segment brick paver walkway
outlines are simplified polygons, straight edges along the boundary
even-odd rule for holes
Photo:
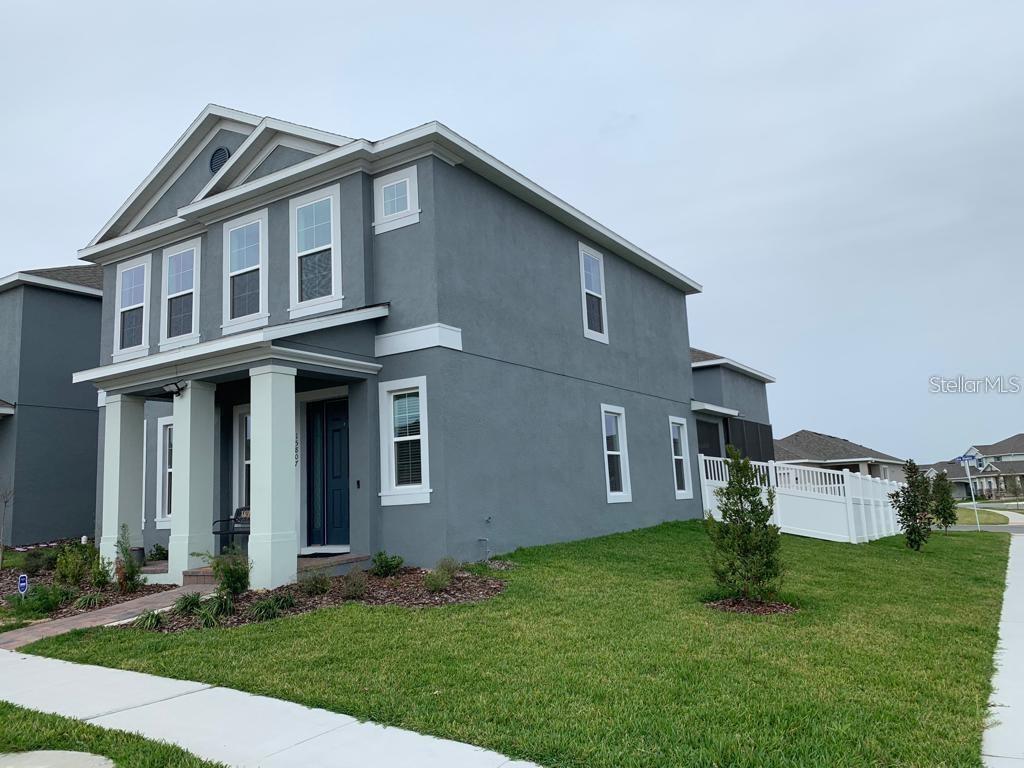
[[[13,650],[41,639],[66,633],[75,629],[102,626],[131,619],[145,612],[170,607],[178,597],[188,592],[210,593],[215,585],[195,585],[184,587],[178,587],[96,610],[63,618],[35,623],[23,628],[0,634],[0,649]]]

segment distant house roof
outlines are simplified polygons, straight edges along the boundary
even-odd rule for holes
[[[923,465],[919,468],[924,472],[934,469],[936,472],[943,471],[951,481],[963,482],[966,483],[967,479],[966,469],[958,462],[938,462],[938,463],[927,465]],[[979,470],[975,468],[971,469],[971,477],[984,476],[988,476],[998,474],[999,470],[990,463],[984,470]],[[1024,464],[1024,462],[1007,462],[1005,463]]]
[[[1024,433],[1019,433],[996,443],[988,445],[977,445],[973,446],[984,456],[988,456],[1017,453],[1024,453]]]
[[[869,461],[891,463],[903,463],[902,459],[841,438],[808,430],[801,430],[787,437],[775,440],[776,461],[803,461],[817,463],[840,463],[857,461]],[[788,458],[781,458],[779,454],[784,454]]]
[[[731,369],[766,383],[775,383],[774,377],[745,365],[734,360],[717,354],[696,348],[690,347],[691,363],[692,368],[701,368],[719,366]]]
[[[92,265],[75,265],[27,270],[16,272],[0,279],[0,292],[20,286],[29,285],[55,290],[94,296],[98,298],[102,296],[103,278],[102,266]]]

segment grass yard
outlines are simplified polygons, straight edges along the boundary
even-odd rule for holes
[[[1008,523],[1008,518],[1004,515],[992,510],[983,508],[979,506],[976,521],[975,512],[973,506],[958,506],[957,511],[957,523],[961,525],[975,525],[977,521],[982,525],[1003,525]]]
[[[64,750],[86,752],[105,756],[113,760],[119,768],[215,768],[218,764],[204,761],[179,748],[121,731],[109,730],[64,717],[41,713],[0,702],[0,753],[39,750]]]
[[[517,551],[506,594],[483,604],[414,610],[350,605],[256,625],[167,635],[120,629],[89,630],[38,642],[28,652],[229,686],[481,745],[554,768],[658,768],[681,766],[980,766],[980,743],[990,686],[1008,547],[1008,535],[966,533],[933,536],[921,554],[907,550],[900,537],[854,546],[785,536],[782,553],[790,569],[784,595],[801,609],[795,615],[764,617],[719,613],[701,604],[713,591],[706,563],[708,540],[699,522],[685,522],[574,543]]]

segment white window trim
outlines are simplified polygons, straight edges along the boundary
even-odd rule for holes
[[[340,183],[311,192],[290,200],[289,209],[290,233],[290,295],[289,318],[295,319],[322,312],[342,309],[343,296],[342,291],[340,204]],[[298,249],[298,230],[297,213],[299,208],[325,199],[330,200],[331,212],[331,240],[332,290],[330,295],[305,301],[299,301],[299,258],[307,253],[311,253],[323,250],[322,248],[300,253]]]
[[[374,178],[374,233],[379,234],[419,222],[420,212],[418,197],[418,188],[417,165],[412,165],[405,168]],[[387,216],[384,215],[383,204],[383,188],[402,180],[408,180],[408,207],[405,211]]]
[[[607,286],[605,277],[603,254],[579,242],[579,258],[582,316],[583,330],[586,338],[609,344],[607,314]],[[595,332],[588,327],[586,297],[589,292],[601,299],[602,321],[603,333]],[[586,289],[585,262],[587,254],[597,259],[600,267],[600,274],[602,293],[598,294]]]
[[[603,470],[606,482],[607,503],[613,503],[631,502],[632,498],[628,454],[628,447],[625,410],[619,406],[601,404],[600,428]],[[620,443],[619,455],[623,481],[623,492],[612,492],[610,486],[610,479],[607,460],[608,456],[604,424],[605,416],[609,413],[618,415]]]
[[[226,222],[223,226],[223,315],[222,334],[227,334],[266,326],[269,320],[268,301],[268,209],[264,208],[260,210]],[[230,233],[234,230],[254,222],[260,222],[260,242],[259,257],[260,283],[260,312],[232,319],[230,315],[231,296],[230,291]]]
[[[162,263],[160,328],[160,351],[166,351],[194,344],[200,340],[199,319],[200,293],[201,238],[195,238],[163,250]],[[172,337],[167,337],[168,303],[170,298],[187,294],[191,292],[193,297],[192,320],[192,329],[190,333]],[[170,257],[192,249],[194,254],[193,269],[193,284],[190,291],[182,291],[172,295],[168,294],[168,274]]]
[[[152,268],[152,254],[150,253],[119,263],[117,267],[115,290],[114,341],[112,356],[112,362],[120,362],[148,355],[149,351],[149,312]],[[121,350],[121,298],[122,276],[124,272],[140,265],[144,266],[144,282],[142,334],[141,344]]]
[[[429,455],[429,429],[427,399],[426,377],[421,376],[379,383],[378,405],[380,426],[380,467],[381,485],[380,498],[382,506],[421,504],[430,504]],[[420,410],[421,472],[421,484],[417,486],[395,486],[394,481],[394,463],[392,445],[394,412],[392,402],[393,395],[418,389]]]
[[[155,525],[157,529],[169,529],[171,525],[171,510],[165,508],[165,485],[167,470],[165,459],[165,427],[170,426],[173,430],[173,416],[159,417],[156,422],[157,429],[156,452],[157,475],[155,517]]]
[[[251,414],[251,404],[237,405],[233,408],[232,442],[232,464],[233,492],[232,499],[233,503],[231,513],[242,505],[242,485],[244,481],[244,476],[242,472],[244,449],[244,435],[242,431],[242,416]]]
[[[672,457],[671,470],[672,486],[675,491],[675,499],[680,500],[693,498],[693,487],[691,471],[688,429],[688,424],[685,418],[669,416],[670,432],[670,450]],[[676,458],[682,458],[684,465],[684,477],[686,490],[681,491],[676,487],[675,478],[675,462]],[[674,452],[673,441],[673,428],[678,425],[682,427],[682,456],[677,457]]]

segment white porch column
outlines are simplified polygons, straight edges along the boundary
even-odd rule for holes
[[[102,512],[102,522],[100,546],[101,555],[113,561],[116,556],[116,544],[121,525],[127,525],[131,546],[142,546],[143,468],[144,399],[125,395],[107,395],[105,404]]]
[[[215,504],[214,471],[215,458],[214,403],[215,385],[205,381],[190,381],[184,391],[173,399],[171,530],[168,549],[168,574],[180,581],[181,571],[201,565],[203,561],[191,553],[215,551],[212,530]]]
[[[298,514],[295,463],[296,417],[295,398],[295,369],[278,365],[267,365],[250,369],[250,396],[252,425],[251,448],[251,488],[249,554],[253,564],[251,583],[253,588],[270,589],[296,580],[298,545],[296,518]]]

